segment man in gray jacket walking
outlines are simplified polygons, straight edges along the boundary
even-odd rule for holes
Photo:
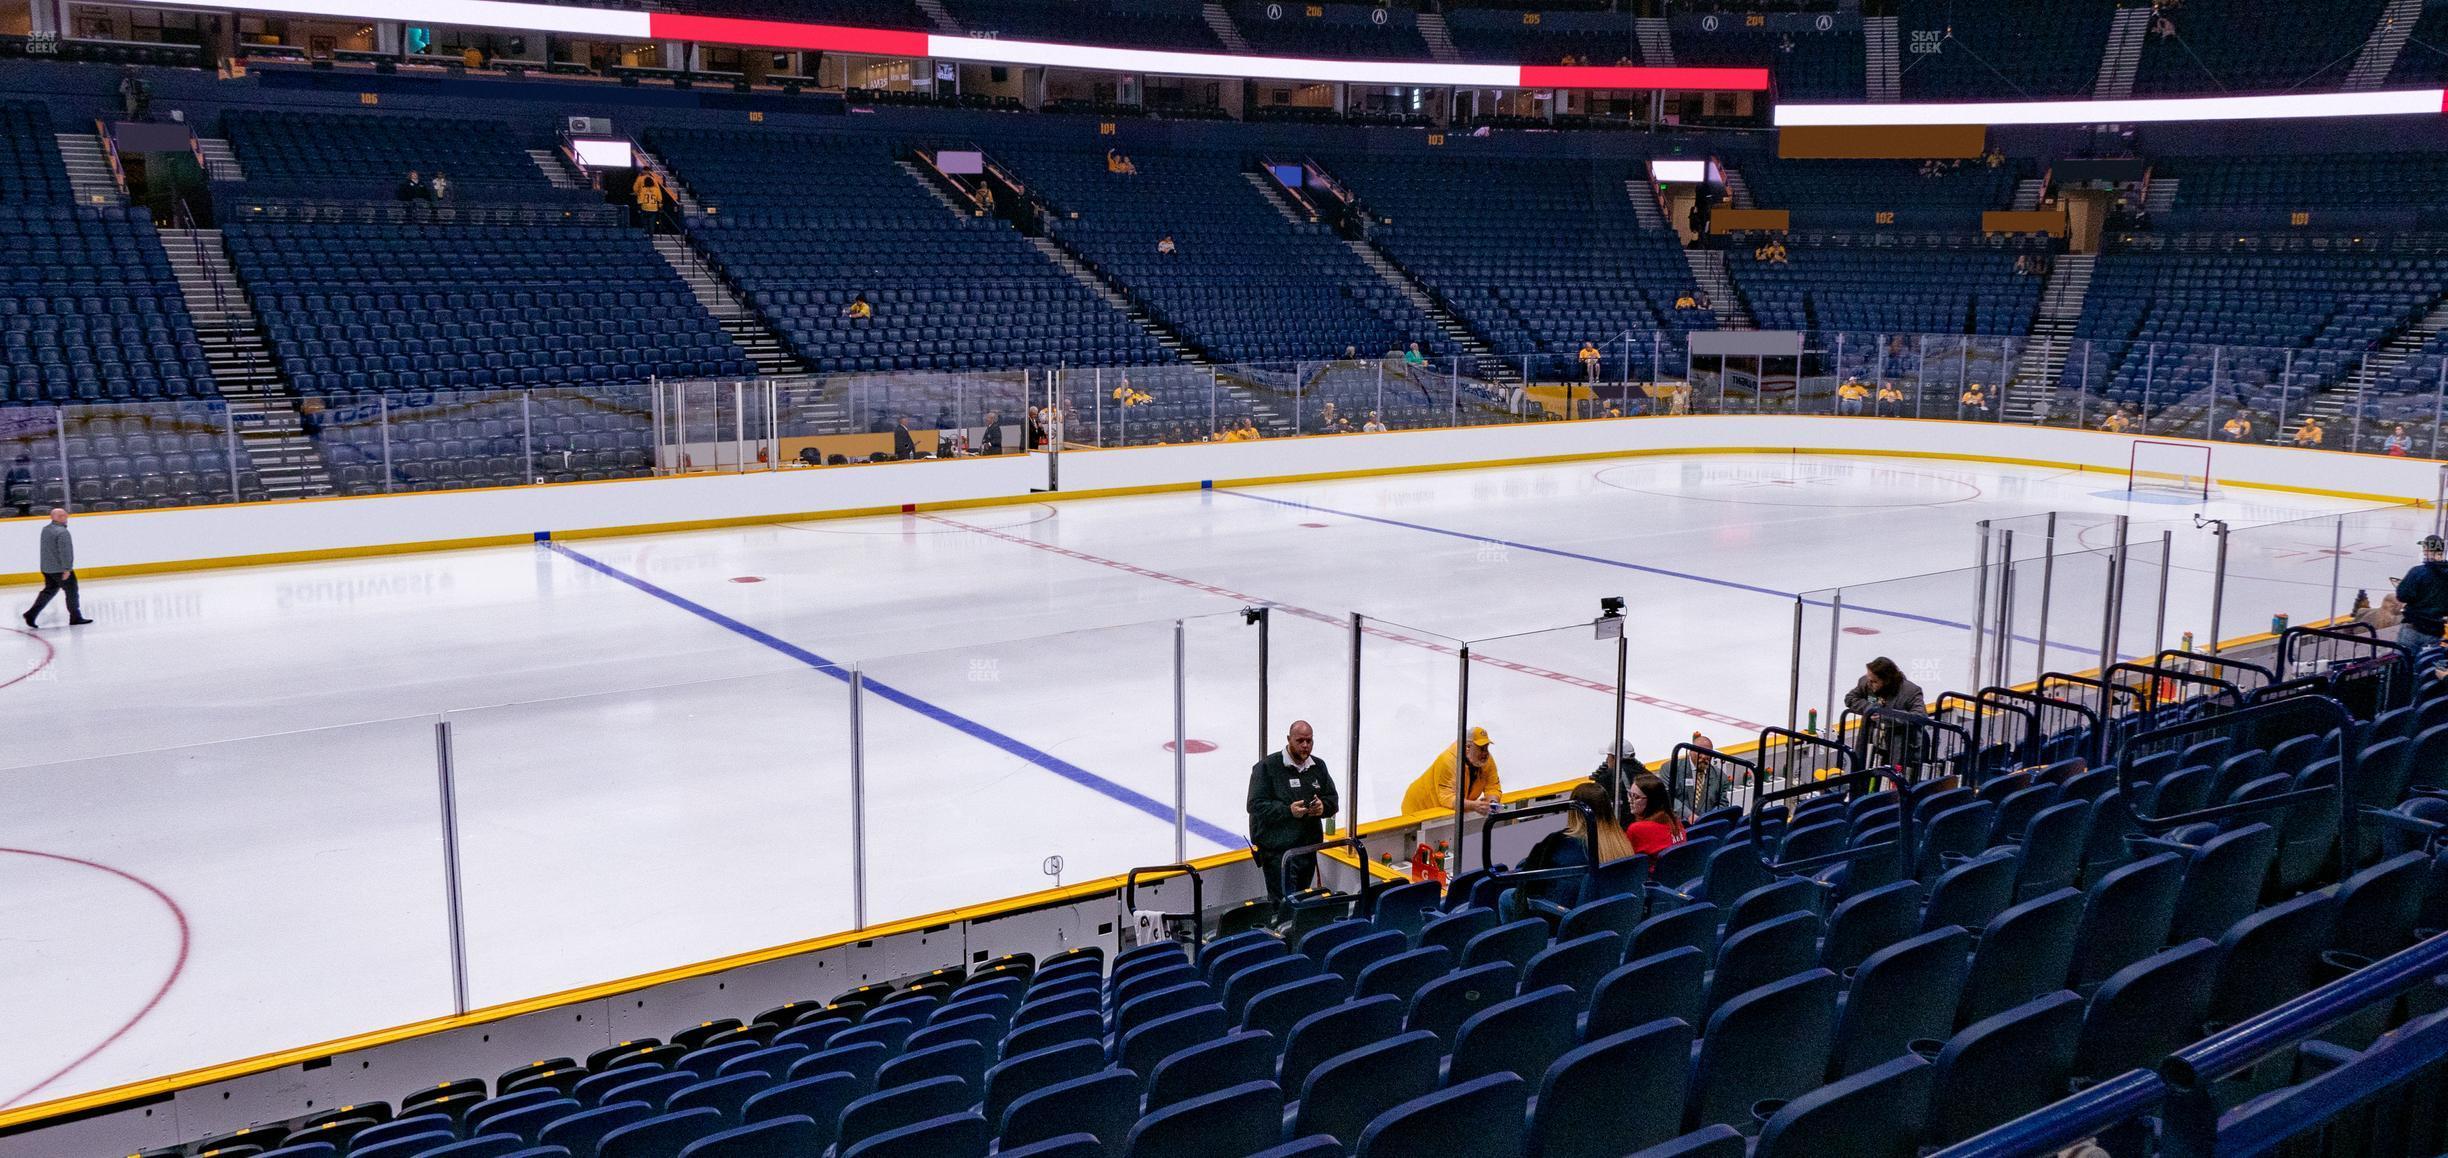
[[[39,569],[44,578],[44,586],[33,605],[22,617],[29,628],[35,627],[37,618],[57,592],[64,591],[72,625],[82,625],[92,622],[82,615],[74,561],[73,538],[66,525],[68,515],[64,509],[54,508],[50,513],[50,523],[40,532]]]

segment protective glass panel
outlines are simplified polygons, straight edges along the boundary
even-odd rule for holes
[[[1360,647],[1362,710],[1359,766],[1355,779],[1363,821],[1405,814],[1405,794],[1454,740],[1460,720],[1460,660],[1462,640],[1385,620],[1366,620]],[[1450,805],[1418,810],[1450,817]]]
[[[855,800],[864,821],[869,923],[939,911],[982,897],[1005,896],[1176,861],[1174,771],[1167,746],[1173,741],[1174,627],[1168,620],[1031,638],[988,642],[862,661],[863,793]],[[1185,854],[1196,856],[1244,845],[1239,814],[1207,815],[1193,811],[1187,821]]]
[[[779,944],[853,926],[850,829],[850,710],[845,671],[799,669],[772,674],[450,713],[458,790],[471,1001],[481,1006]]]
[[[263,498],[252,462],[246,458],[225,403],[217,401],[87,403],[70,406],[59,412],[66,452],[64,468],[56,448],[47,472],[40,466],[26,437],[54,423],[52,411],[31,411],[15,426],[20,444],[9,454],[10,476],[29,494],[59,491],[56,482],[64,469],[73,508],[81,512],[138,510],[235,501],[236,497]],[[296,421],[293,414],[274,415],[283,422]]]
[[[68,469],[60,434],[62,415],[53,407],[0,408],[0,460],[6,463],[5,475],[0,477],[0,515],[30,516],[69,501]]]
[[[11,807],[0,814],[0,919],[14,932],[0,951],[0,1016],[15,1044],[0,1054],[0,1095],[36,1101],[454,1012],[433,720],[429,716],[14,768],[0,774]],[[40,748],[21,742],[0,758],[22,759]]]

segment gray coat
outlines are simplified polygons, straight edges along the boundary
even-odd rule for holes
[[[40,533],[39,571],[46,574],[59,574],[74,571],[74,553],[72,537],[68,528],[61,524],[47,524]]]

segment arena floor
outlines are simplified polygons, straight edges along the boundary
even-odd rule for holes
[[[1588,771],[1610,735],[1615,652],[1587,624],[1605,595],[1627,600],[1632,634],[1627,732],[1653,758],[1696,729],[1727,745],[1786,719],[1794,594],[1971,565],[1976,520],[2076,511],[2061,552],[2106,545],[2076,524],[2127,512],[2140,542],[2177,532],[2168,635],[2206,629],[2210,543],[2196,512],[2254,528],[2370,504],[2239,490],[2208,504],[2128,499],[2122,476],[1926,461],[1763,455],[1656,457],[1037,504],[88,582],[89,628],[0,633],[0,700],[14,724],[0,763],[0,1027],[0,1105],[23,1104],[451,1012],[435,723],[451,724],[472,1002],[480,1007],[850,927],[851,670],[863,681],[869,920],[933,911],[1048,886],[1044,858],[1061,855],[1067,882],[1174,859],[1173,620],[1184,622],[1188,852],[1238,845],[1247,767],[1258,751],[1255,636],[1237,610],[1273,603],[1270,732],[1307,717],[1331,768],[1348,785],[1348,613],[1364,612],[1361,813],[1380,817],[1455,731],[1459,644],[1474,640],[1469,715],[1490,730],[1509,787],[1560,781]],[[2332,572],[2375,592],[2413,560],[2430,514],[2401,509],[2356,516],[2341,550],[2329,524],[2267,528],[2232,544],[2257,578],[2229,590],[2225,635],[2325,614]],[[1884,650],[1940,688],[1962,685],[1970,585],[1933,581],[1926,596],[1847,611],[1843,646]],[[2086,669],[2082,648],[2059,647],[2049,667]]]

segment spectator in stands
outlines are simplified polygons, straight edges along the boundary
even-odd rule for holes
[[[2131,429],[2132,423],[2125,411],[2117,408],[2111,408],[2103,417],[2100,424],[2100,431],[2112,433],[2125,433]]]
[[[980,438],[980,453],[984,456],[1000,456],[1003,451],[1003,429],[998,411],[990,410],[985,413]]]
[[[2353,622],[2371,628],[2376,636],[2397,631],[2404,622],[2404,603],[2393,591],[2385,593],[2379,605],[2372,604],[2367,593],[2360,592],[2352,616]]]
[[[430,184],[431,194],[431,200],[439,202],[447,199],[449,193],[450,181],[446,174],[438,169]]]
[[[1628,739],[1605,754],[1600,764],[1590,775],[1590,780],[1599,786],[1610,800],[1616,799],[1619,793],[1630,791],[1627,783],[1622,782],[1625,770],[1630,769],[1636,776],[1644,767]]]
[[[1278,920],[1288,878],[1294,892],[1315,879],[1315,853],[1286,857],[1286,850],[1323,841],[1323,818],[1336,812],[1340,795],[1323,760],[1314,757],[1314,732],[1307,720],[1295,720],[1289,727],[1283,748],[1263,758],[1253,766],[1245,803],[1254,862],[1262,875]]]
[[[1678,310],[1688,310],[1696,307],[1697,301],[1694,294],[1688,292],[1680,294],[1675,300],[1674,307]]]
[[[1469,765],[1468,779],[1462,793],[1465,810],[1484,816],[1493,810],[1503,792],[1488,732],[1482,726],[1469,729],[1464,757]],[[1449,744],[1407,789],[1403,797],[1402,810],[1406,814],[1450,810],[1456,797],[1457,758],[1454,745]]]
[[[659,231],[659,222],[664,206],[663,190],[659,179],[653,173],[641,173],[633,185],[633,191],[637,216],[641,224],[651,231]]]
[[[2248,413],[2239,412],[2222,424],[2221,429],[2223,435],[2231,441],[2249,441],[2253,435],[2253,424]]]
[[[1584,782],[1573,786],[1568,799],[1582,808],[1568,811],[1562,829],[1545,836],[1525,855],[1517,870],[1524,872],[1590,866],[1590,845],[1595,844],[1599,864],[1636,854],[1610,792],[1596,783]],[[1531,897],[1566,904],[1580,904],[1583,878],[1560,878],[1530,883],[1519,893],[1509,889],[1499,902],[1505,906],[1504,919],[1513,920],[1527,914],[1520,902]]]
[[[1626,828],[1627,839],[1636,853],[1653,857],[1680,842],[1684,834],[1683,822],[1673,809],[1671,795],[1664,782],[1654,774],[1644,772],[1633,777],[1628,797],[1629,822]]]
[[[1108,174],[1123,175],[1135,175],[1137,171],[1134,163],[1131,159],[1115,150],[1109,149],[1106,155],[1106,163]]]
[[[1177,246],[1172,234],[1168,233],[1159,238],[1156,249],[1160,255],[1174,255],[1177,251]]]
[[[472,45],[465,48],[461,55],[463,68],[470,71],[481,70],[485,64],[485,56],[481,49]]]
[[[1040,407],[1029,406],[1024,413],[1024,447],[1030,450],[1041,450],[1046,448],[1046,434]]]
[[[1710,199],[1704,189],[1696,193],[1686,222],[1694,239],[1692,245],[1699,247],[1706,247],[1713,244],[1709,236],[1711,217]]]
[[[1875,397],[1875,414],[1885,417],[1898,417],[1902,414],[1904,395],[1892,380],[1881,382]]]
[[[134,64],[123,68],[118,90],[125,116],[131,121],[144,121],[148,116],[151,96],[149,84]]]
[[[1363,432],[1385,432],[1388,428],[1376,410],[1369,411],[1367,417],[1361,428]]]
[[[873,319],[874,309],[862,292],[855,295],[853,299],[843,310],[844,317],[856,320],[864,320]]]
[[[1982,384],[1978,382],[1970,382],[1959,398],[1959,418],[1975,420],[1984,420],[1988,418],[1990,409],[1989,400]]]
[[[2442,562],[2448,547],[2439,535],[2430,535],[2419,542],[2424,559],[2400,580],[2395,595],[2402,604],[2403,622],[2396,641],[2416,652],[2442,643],[2443,626],[2448,624],[2448,562]],[[53,511],[54,525],[63,522],[63,512]],[[46,528],[46,572],[48,568],[48,549],[50,528]],[[74,594],[70,587],[72,615]],[[46,599],[49,588],[46,574]]]
[[[2384,452],[2390,456],[2405,457],[2410,454],[2411,439],[2404,425],[2396,424],[2384,444]]]
[[[1586,381],[1593,385],[1600,380],[1602,354],[1592,342],[1584,340],[1576,356],[1582,367]]]
[[[1335,433],[1349,431],[1349,424],[1344,419],[1333,401],[1328,401],[1322,404],[1319,420],[1319,428],[1321,433]]]
[[[1755,259],[1763,263],[1783,265],[1788,263],[1789,252],[1781,240],[1772,239],[1766,243],[1756,248],[1754,252]]]
[[[819,448],[813,445],[802,447],[796,456],[796,461],[802,465],[814,467],[824,465],[824,458]]]
[[[1865,400],[1869,397],[1870,390],[1855,378],[1849,377],[1836,389],[1839,413],[1856,416],[1863,413]]]
[[[1255,426],[1252,418],[1244,417],[1239,420],[1238,426],[1232,431],[1232,441],[1257,441],[1262,436]]]
[[[420,172],[412,169],[407,172],[402,182],[395,190],[395,198],[402,202],[415,202],[427,199],[429,192],[424,183]]]
[[[325,404],[322,399],[310,397],[300,401],[296,407],[302,437],[310,444],[321,450]]]
[[[1865,713],[1880,709],[1917,714],[1927,712],[1923,690],[1903,674],[1889,657],[1879,656],[1870,661],[1854,687],[1844,695],[1843,704],[1849,710]],[[1871,720],[1863,737],[1866,752],[1877,764],[1901,764],[1911,759],[1911,730],[1892,720]]]
[[[2292,438],[2292,444],[2298,447],[2321,447],[2325,440],[2325,433],[2316,416],[2306,414]]]
[[[915,459],[917,455],[913,434],[909,427],[907,416],[896,416],[892,433],[893,441],[892,459],[904,461]]]
[[[21,617],[29,629],[37,627],[37,619],[56,594],[64,592],[72,626],[93,622],[82,614],[74,557],[73,538],[67,526],[68,511],[55,507],[49,513],[49,523],[39,534],[38,571],[43,575],[44,585],[33,604]]]
[[[1409,343],[1402,357],[1403,363],[1407,367],[1416,369],[1425,365],[1427,359],[1416,341]]]

